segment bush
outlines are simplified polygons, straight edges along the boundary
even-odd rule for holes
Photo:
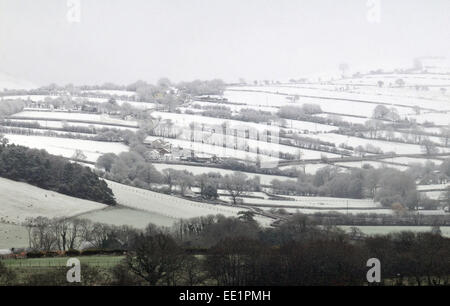
[[[77,256],[81,255],[81,252],[79,250],[71,249],[65,252],[66,257],[67,256]]]
[[[30,251],[32,252],[28,252],[26,256],[28,257],[26,258],[39,258],[44,257],[44,252],[38,251]]]

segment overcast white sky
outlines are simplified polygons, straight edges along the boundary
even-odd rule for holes
[[[176,81],[185,80],[219,78],[232,81],[242,77],[248,80],[261,79],[285,79],[323,71],[336,71],[340,62],[348,62],[353,69],[401,66],[410,65],[413,57],[427,55],[450,56],[450,0],[380,0],[381,8],[380,23],[371,23],[367,18],[368,0],[81,0],[81,19],[79,23],[67,22],[67,0],[0,0],[0,71],[42,85],[50,83],[98,84],[109,81],[124,84],[140,79],[152,82],[164,76]]]

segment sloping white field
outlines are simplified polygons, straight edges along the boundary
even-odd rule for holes
[[[262,92],[231,91],[230,91],[225,91],[224,97],[228,97],[229,93],[233,93],[234,99],[239,102],[259,106],[269,106],[273,105],[280,107],[289,105],[294,106],[300,106],[307,103],[320,105],[323,111],[342,114],[359,115],[371,115],[376,105],[364,103],[360,103],[345,101],[330,100],[315,98],[302,97],[294,103],[289,101],[285,95],[274,94]],[[254,90],[270,90],[270,88],[262,87]],[[273,90],[275,92],[279,91]]]
[[[183,165],[154,163],[153,166],[159,171],[161,171],[168,168],[178,170],[185,170],[190,172],[195,175],[207,173],[212,172],[217,172],[223,175],[229,174],[233,174],[235,171],[230,170],[226,169],[206,167],[196,166]],[[295,180],[295,178],[288,177],[275,175],[256,174],[254,173],[242,172],[250,178],[259,177],[261,184],[266,185],[270,185],[272,180],[277,179],[281,181],[290,180]]]
[[[97,124],[92,123],[74,122],[65,120],[65,121],[69,126],[88,127],[92,127],[92,126],[98,129],[105,128],[111,129],[126,130],[136,131],[139,129],[136,127],[132,127],[116,126]],[[54,121],[44,120],[24,119],[9,119],[7,120],[14,121],[22,122],[26,121],[31,122],[35,122],[39,123],[41,127],[52,129],[53,128],[62,128],[63,126],[63,121]]]
[[[56,217],[68,217],[73,216],[90,211],[105,208],[106,205],[99,203],[80,199],[60,194],[55,192],[42,189],[28,184],[0,178],[0,192],[1,196],[0,207],[0,222],[7,223],[19,224],[29,217],[34,217],[43,216],[51,218]]]
[[[179,219],[184,219],[202,216],[221,214],[228,217],[232,216],[236,216],[239,211],[247,210],[243,208],[203,203],[191,201],[168,195],[128,186],[110,181],[107,181],[108,185],[112,190],[116,197],[117,202],[121,205],[154,213],[170,218],[174,218],[174,222]],[[264,226],[268,226],[272,220],[263,216],[254,218]]]
[[[347,145],[355,147],[360,145],[365,146],[368,144],[378,147],[384,152],[394,152],[398,154],[419,154],[423,153],[422,148],[420,145],[392,142],[380,140],[368,139],[361,138],[350,136],[343,135],[332,133],[324,133],[322,134],[318,134],[314,136],[322,140],[335,143],[337,145],[343,143]],[[449,148],[445,148],[439,147],[440,153],[449,152],[450,150]]]
[[[137,127],[138,123],[135,121],[124,120],[113,118],[107,115],[100,114],[96,114],[68,112],[56,112],[58,111],[50,112],[28,111],[23,111],[13,115],[12,117],[24,117],[32,119],[36,118],[43,119],[51,119],[64,120],[68,121],[75,120],[93,122],[100,122],[112,124],[132,125]]]
[[[263,90],[274,93],[280,93],[292,95],[298,94],[299,95],[304,95],[318,97],[359,100],[368,102],[379,103],[396,104],[404,106],[408,108],[416,106],[424,108],[428,108],[436,110],[450,110],[450,104],[445,101],[415,99],[408,97],[395,97],[379,95],[361,94],[353,93],[342,91],[327,91],[319,89],[300,88],[293,86],[267,86],[263,87],[245,87],[240,89],[257,90]],[[399,113],[404,113],[400,110],[399,108]],[[303,101],[301,97],[299,101]],[[343,100],[338,102],[344,102]],[[360,104],[366,104],[365,102]]]
[[[105,142],[75,139],[53,137],[37,136],[33,136],[10,134],[5,134],[6,138],[13,144],[20,145],[36,149],[44,149],[49,153],[55,155],[60,155],[67,158],[71,158],[77,149],[81,150],[87,156],[87,161],[96,162],[99,156],[106,153],[113,153],[117,154],[128,151],[128,147],[124,144],[118,143]]]

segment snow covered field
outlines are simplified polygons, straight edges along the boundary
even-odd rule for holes
[[[181,165],[169,164],[154,163],[155,168],[159,171],[169,168],[177,170],[185,170],[190,172],[195,175],[207,173],[212,172],[217,172],[222,175],[231,174],[235,172],[235,171],[225,169],[217,168],[206,167],[196,166]],[[243,172],[245,174],[250,178],[253,178],[257,176],[260,177],[261,184],[266,185],[270,185],[271,181],[275,179],[282,180],[296,180],[293,178],[282,176],[273,175],[257,174],[253,173]]]
[[[13,115],[12,117],[23,117],[33,119],[39,118],[40,119],[53,119],[65,121],[83,121],[97,123],[101,123],[118,124],[138,127],[138,123],[135,121],[124,120],[113,118],[107,115],[95,114],[86,113],[64,112],[50,112],[28,111],[24,111]]]
[[[151,223],[158,226],[170,227],[177,219],[154,212],[150,212],[143,210],[134,209],[126,207],[116,206],[118,207],[108,207],[104,209],[90,212],[77,216],[77,218],[89,220],[93,222],[97,222],[111,225],[120,226],[125,225],[140,229],[143,229]]]
[[[0,178],[0,192],[1,196],[0,223],[4,223],[21,224],[26,218],[31,217],[45,216],[50,218],[57,217],[68,217],[95,210],[105,208],[106,205],[96,202],[79,199],[39,188],[28,184]]]
[[[450,112],[442,112],[438,113],[425,113],[418,115],[411,115],[407,117],[410,119],[415,119],[417,122],[422,124],[426,122],[431,122],[437,125],[442,126],[448,126],[450,123]],[[450,106],[450,102],[446,102],[449,104]]]
[[[342,143],[354,147],[360,146],[365,146],[369,144],[379,148],[384,152],[394,152],[398,154],[419,154],[423,153],[423,148],[419,145],[386,141],[382,140],[377,140],[343,135],[332,133],[321,133],[313,136],[324,141],[332,142],[338,145]],[[450,152],[450,148],[445,148],[439,147],[440,153]]]
[[[422,164],[426,164],[427,162],[431,162],[438,166],[443,162],[442,160],[434,159],[419,158],[403,157],[395,157],[393,158],[383,159],[383,161],[399,163],[408,165],[417,163]]]
[[[313,197],[291,196],[287,197],[295,199],[294,201],[290,200],[276,200],[253,198],[244,198],[244,204],[263,205],[284,206],[301,207],[320,208],[335,209],[340,208],[340,209],[348,207],[352,209],[356,209],[381,208],[381,204],[369,199],[358,199],[342,198],[320,197]],[[225,196],[221,196],[220,198],[232,202],[231,197]]]
[[[55,128],[62,128],[65,122],[66,124],[70,126],[89,127],[94,127],[99,129],[104,128],[112,129],[125,130],[137,131],[138,129],[137,127],[133,127],[117,126],[88,123],[78,122],[67,121],[69,120],[61,121],[44,120],[24,119],[7,119],[9,120],[15,122],[13,121],[20,122],[25,122],[25,121],[30,123],[37,122],[41,127],[46,128],[52,129]]]
[[[26,228],[20,225],[0,223],[0,250],[6,250],[10,249],[14,247],[15,248],[28,247],[29,243],[28,242],[28,234]]]
[[[304,171],[307,174],[315,174],[317,171],[318,170],[324,167],[330,166],[329,164],[319,163],[313,163],[315,164],[296,165],[283,166],[279,167],[279,168],[283,170],[291,168],[295,168],[300,171]]]
[[[357,161],[359,162],[339,162],[335,163],[335,165],[349,167],[356,168],[360,168],[365,165],[369,165],[375,168],[393,168],[402,171],[408,170],[408,166],[396,165],[381,162],[375,161],[361,161],[363,162]]]
[[[246,209],[235,207],[195,202],[151,191],[128,186],[110,181],[107,181],[108,185],[112,190],[116,197],[117,202],[121,205],[137,209],[144,210],[151,213],[156,213],[165,217],[174,219],[174,223],[178,219],[221,214],[225,216],[237,216],[237,213]],[[254,218],[264,226],[268,226],[273,220],[263,217]]]
[[[118,154],[122,152],[128,151],[128,147],[121,143],[104,142],[85,140],[54,137],[37,136],[33,136],[10,134],[5,135],[11,143],[37,149],[44,149],[49,153],[55,155],[60,155],[64,157],[71,158],[77,149],[81,150],[87,156],[87,161],[96,162],[99,156],[106,153],[113,153]]]
[[[103,94],[114,96],[124,96],[131,97],[136,96],[136,92],[132,91],[120,90],[110,90],[99,89],[95,90],[85,90],[82,92],[90,94],[94,94],[94,95],[98,93]]]
[[[396,233],[404,231],[419,232],[430,232],[432,228],[428,226],[355,226],[359,229],[366,235],[384,235],[390,233]],[[450,226],[442,226],[440,228],[443,236],[450,237]],[[350,230],[352,226],[337,226],[347,231],[351,231]]]
[[[360,94],[343,91],[333,91],[317,89],[301,88],[293,86],[264,86],[263,90],[268,92],[295,95],[301,95],[334,99],[341,99],[358,100],[366,102],[374,103],[397,104],[402,106],[407,109],[416,106],[423,108],[438,110],[450,110],[450,104],[446,101],[418,99],[400,96],[396,97],[387,96],[375,94]],[[261,87],[245,86],[247,87],[239,87],[234,89],[245,90],[261,90]],[[305,98],[300,97],[300,102]],[[368,103],[359,102],[363,105]],[[400,110],[399,108],[399,113],[404,113]],[[313,99],[317,101],[317,98]],[[343,100],[338,102],[344,102]]]

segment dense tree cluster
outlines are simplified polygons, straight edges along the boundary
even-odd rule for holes
[[[385,206],[390,207],[395,203],[400,203],[403,207],[416,208],[419,199],[414,179],[406,173],[391,168],[381,169],[375,169],[371,167],[356,169],[346,172],[341,172],[338,167],[328,166],[318,170],[314,175],[304,174],[299,175],[297,181],[288,181],[272,180],[272,186],[275,192],[282,194],[287,194],[307,196],[322,196],[352,198],[372,198],[380,202]]]
[[[191,82],[182,82],[177,84],[177,88],[188,94],[193,96],[206,95],[221,95],[225,89],[225,84],[222,80],[218,79],[214,79],[209,81],[195,80]]]
[[[30,149],[22,146],[9,145],[3,140],[0,146],[0,176],[6,178],[18,181],[22,181],[38,187],[62,193],[67,195],[112,205],[116,204],[112,191],[107,186],[107,184],[88,168],[71,162],[64,158],[48,154],[45,150]],[[0,139],[5,140],[1,136]]]

